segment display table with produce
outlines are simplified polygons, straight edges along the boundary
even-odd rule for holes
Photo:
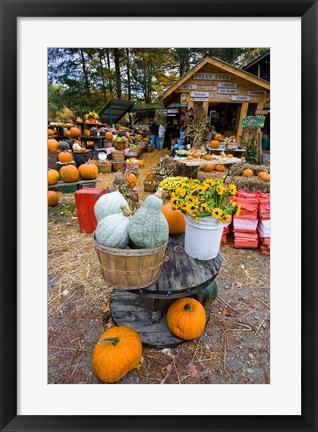
[[[139,335],[143,344],[158,347],[170,347],[181,343],[185,341],[173,335],[167,326],[166,313],[168,308],[176,299],[198,295],[203,291],[211,289],[216,290],[215,285],[211,286],[220,269],[222,258],[220,252],[214,259],[206,261],[195,260],[184,252],[184,235],[174,236],[170,235],[164,261],[159,278],[155,282],[143,289],[135,290],[113,289],[110,300],[110,311],[115,324],[121,326],[128,326],[135,330]],[[211,304],[205,305],[207,320],[209,319]]]

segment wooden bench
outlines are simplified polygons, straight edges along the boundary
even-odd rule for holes
[[[52,185],[48,185],[48,189],[52,189],[66,187],[73,186],[77,186],[77,189],[81,189],[86,187],[91,188],[95,188],[96,186],[97,179],[93,179],[95,180],[80,180],[76,182],[67,183],[63,181],[59,180],[56,184]]]

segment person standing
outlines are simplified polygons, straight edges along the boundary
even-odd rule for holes
[[[157,148],[158,149],[160,145],[159,140],[159,126],[154,120],[150,128],[151,133],[151,137],[150,146],[153,147],[154,147],[155,144]]]
[[[164,142],[166,129],[162,124],[160,124],[158,133],[159,139],[159,149],[157,144],[157,149],[162,151]]]

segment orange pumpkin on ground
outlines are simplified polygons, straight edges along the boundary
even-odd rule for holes
[[[270,182],[270,175],[271,174],[267,173],[263,176],[262,180],[265,182]]]
[[[107,383],[114,383],[118,381],[126,375],[130,371],[138,366],[140,362],[142,353],[142,344],[139,336],[135,331],[128,327],[124,326],[115,326],[101,334],[98,341],[93,350],[92,357],[92,365],[94,372],[98,378]]]
[[[48,185],[52,185],[56,184],[60,177],[59,172],[56,170],[52,169],[48,169]]]
[[[57,151],[59,144],[57,140],[53,139],[48,139],[48,151],[54,152],[52,151]]]
[[[48,205],[51,206],[56,206],[59,202],[59,194],[57,192],[53,191],[48,191]]]
[[[180,298],[171,304],[167,312],[167,323],[170,330],[175,336],[185,340],[192,340],[199,337],[203,333],[206,323],[206,313],[202,304],[198,301],[192,298]]]
[[[168,223],[169,227],[169,234],[177,235],[181,234],[185,232],[185,218],[183,213],[179,210],[173,210],[172,207],[171,203],[168,203],[162,206],[162,213],[163,213]]]
[[[204,156],[205,161],[206,160],[211,161],[212,159],[212,155],[208,155],[210,154]]]
[[[84,129],[84,136],[90,136],[90,131],[88,129]]]
[[[58,154],[58,159],[61,163],[65,163],[70,162],[73,160],[73,156],[71,152],[69,151],[63,151]]]
[[[217,140],[211,140],[210,143],[210,147],[215,149],[218,148],[219,148],[220,144],[221,143]]]
[[[80,136],[81,135],[81,131],[80,129],[75,127],[71,127],[70,130],[70,135],[76,137]]]
[[[204,171],[206,172],[210,172],[214,171],[215,167],[215,165],[208,165],[204,166]]]
[[[254,175],[253,171],[250,169],[245,169],[243,172],[243,176],[245,177],[249,177]]]
[[[222,165],[218,164],[219,165],[216,165],[215,169],[217,170],[215,171],[222,172],[226,169],[225,168],[224,165]]]
[[[111,141],[113,140],[113,136],[112,132],[106,132],[105,136],[106,140]]]
[[[60,168],[60,175],[63,181],[67,183],[70,183],[78,181],[79,177],[79,172],[77,168],[73,165],[67,165]]]
[[[94,164],[89,163],[85,163],[85,164],[80,165],[78,169],[79,174],[83,180],[90,180],[98,178],[97,177],[99,172],[98,167]]]

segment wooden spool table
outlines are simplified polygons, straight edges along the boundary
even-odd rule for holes
[[[184,235],[170,236],[167,248],[165,260],[162,267],[160,275],[156,282],[143,289],[133,290],[113,289],[110,299],[110,307],[111,315],[116,325],[128,326],[135,330],[139,335],[143,344],[158,347],[167,347],[179,344],[185,341],[171,334],[166,322],[166,312],[171,303],[177,298],[190,297],[209,285],[216,277],[220,268],[222,259],[220,252],[214,259],[206,261],[195,260],[184,252]],[[205,308],[208,322],[210,314],[210,305]]]

